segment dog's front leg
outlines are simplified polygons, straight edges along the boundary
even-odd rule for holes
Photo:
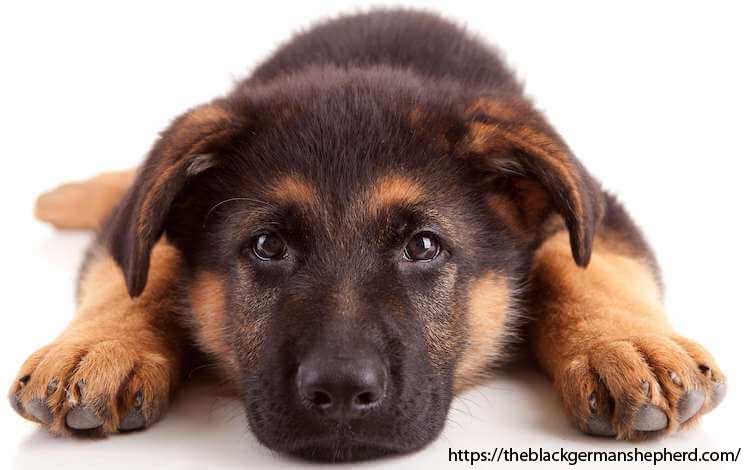
[[[668,323],[661,304],[661,291],[655,264],[647,246],[622,208],[610,199],[610,205],[596,239],[590,265],[585,269],[577,267],[571,259],[567,233],[563,230],[547,239],[536,252],[531,275],[533,321],[529,330],[532,349],[540,365],[552,378],[569,416],[580,429],[588,433],[628,439],[638,439],[671,432],[694,422],[717,405],[726,391],[725,378],[711,355],[700,345],[677,334]]]
[[[149,285],[138,299],[130,299],[120,269],[101,246],[94,245],[80,278],[78,311],[74,319],[58,338],[29,357],[23,365],[10,390],[10,400],[16,411],[26,418],[40,423],[57,435],[75,431],[104,434],[144,428],[162,416],[183,375],[185,364],[184,334],[177,321],[175,305],[171,295],[180,260],[178,252],[162,241],[153,251]]]

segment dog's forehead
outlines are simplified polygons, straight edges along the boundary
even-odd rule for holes
[[[313,93],[291,96],[273,96],[248,109],[243,141],[234,147],[233,158],[239,161],[230,168],[241,187],[233,186],[233,192],[251,191],[262,203],[302,209],[308,222],[349,229],[374,226],[392,208],[409,208],[415,212],[431,210],[434,215],[459,200],[456,196],[468,187],[462,164],[446,150],[444,128],[429,123],[442,121],[428,116],[444,116],[449,111],[431,106],[412,94],[395,97],[377,92],[368,82],[354,87],[347,85],[318,89]],[[253,120],[248,116],[261,116]]]
[[[302,77],[290,78],[294,86],[249,92],[253,98],[234,103],[247,137],[246,144],[282,165],[313,166],[323,172],[316,179],[329,175],[340,177],[343,172],[367,173],[373,167],[413,165],[420,159],[417,150],[446,151],[445,139],[453,136],[462,121],[453,106],[445,103],[446,99],[428,95],[405,77],[403,83],[389,81],[385,83],[366,74],[355,79],[341,81],[334,78],[317,82],[313,88],[302,73]]]

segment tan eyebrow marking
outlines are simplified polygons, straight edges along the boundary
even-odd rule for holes
[[[416,181],[402,176],[388,175],[380,179],[369,192],[367,202],[368,212],[372,215],[376,214],[384,208],[397,204],[401,204],[405,205],[418,203],[424,199],[424,191],[421,185]]]
[[[269,186],[266,192],[267,196],[278,202],[292,204],[296,204],[304,207],[313,208],[318,206],[320,202],[316,188],[297,174],[286,175],[275,181]]]

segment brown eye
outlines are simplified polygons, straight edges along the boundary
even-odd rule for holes
[[[435,235],[426,232],[422,232],[415,235],[408,243],[404,250],[404,257],[410,261],[430,261],[436,258],[440,251],[440,245]]]
[[[252,249],[255,256],[260,259],[266,261],[282,258],[286,252],[286,246],[282,239],[273,233],[264,233],[255,237],[252,242]]]

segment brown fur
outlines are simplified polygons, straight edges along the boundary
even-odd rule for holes
[[[40,220],[46,221],[59,229],[93,229],[98,228],[123,196],[132,183],[135,177],[135,170],[103,173],[85,181],[65,184],[40,196],[35,204],[35,216]]]
[[[319,203],[317,192],[313,186],[298,176],[288,175],[275,182],[268,191],[270,197],[279,202],[287,204],[295,204],[301,207],[315,208]]]
[[[501,174],[506,177],[505,184],[511,187],[505,194],[514,194],[522,212],[532,218],[538,218],[541,223],[553,208],[561,215],[567,226],[573,250],[573,256],[578,266],[587,266],[591,253],[593,236],[604,212],[605,206],[598,186],[578,162],[562,140],[545,122],[541,116],[515,97],[503,100],[483,98],[473,103],[467,108],[466,115],[470,117],[464,137],[456,145],[455,150],[458,156],[475,162],[493,174]]]
[[[377,182],[367,197],[369,202],[368,207],[370,215],[375,215],[382,209],[395,204],[409,205],[419,202],[423,196],[423,191],[418,182],[401,176],[394,175],[390,175]]]
[[[549,238],[536,253],[532,270],[538,297],[534,310],[540,313],[530,332],[534,352],[543,369],[552,377],[570,416],[583,429],[591,415],[590,397],[605,405],[609,394],[632,397],[628,409],[604,411],[618,414],[614,425],[622,438],[645,437],[631,429],[634,410],[648,401],[666,412],[671,420],[666,433],[678,429],[676,403],[684,389],[702,387],[710,398],[711,380],[721,382],[725,378],[710,354],[697,344],[673,333],[662,310],[660,285],[647,259],[640,258],[629,240],[619,232],[603,230],[596,239],[596,250],[587,269],[578,268],[570,257],[570,247],[564,230]],[[179,355],[174,356],[174,344],[161,343],[156,336],[148,339],[149,322],[166,313],[159,299],[167,289],[178,256],[168,245],[157,245],[147,290],[136,300],[131,302],[114,262],[108,257],[93,263],[83,278],[81,306],[77,318],[56,342],[32,355],[21,370],[20,378],[34,371],[34,379],[23,387],[16,383],[13,390],[23,402],[46,395],[46,384],[61,375],[64,382],[72,385],[83,378],[89,385],[88,397],[110,397],[97,406],[108,419],[105,431],[113,432],[124,407],[115,401],[116,391],[138,364],[138,373],[130,380],[125,397],[134,394],[137,387],[150,389],[144,401],[144,410],[152,421],[162,412],[181,373]],[[485,379],[496,357],[503,334],[510,295],[501,274],[488,274],[476,280],[470,289],[471,305],[466,326],[470,335],[455,372],[455,387],[459,392]],[[198,273],[191,287],[191,303],[199,333],[197,338],[203,351],[213,354],[226,377],[236,377],[238,367],[224,338],[223,280],[209,273]],[[133,171],[102,175],[77,185],[74,193],[68,184],[41,197],[46,201],[55,200],[58,208],[66,208],[46,217],[46,212],[36,213],[44,220],[64,226],[90,227],[79,222],[81,194],[96,191],[113,206],[133,177]],[[371,212],[397,202],[417,202],[422,195],[417,184],[409,179],[390,177],[379,182],[369,199]],[[532,209],[523,212],[500,195],[488,198],[490,207],[519,232],[525,232],[529,224],[539,222]],[[271,186],[273,195],[283,201],[308,203],[316,197],[313,186],[290,176]],[[436,362],[454,353],[456,346],[441,325],[429,325],[425,334]],[[46,398],[58,417],[82,398],[75,393],[66,401],[59,390]],[[88,221],[99,220],[110,208],[101,208],[97,214],[88,214]],[[138,345],[127,345],[125,330],[138,337]],[[56,432],[65,432],[64,424],[57,417],[51,429]],[[710,366],[710,378],[697,373],[698,365]],[[682,386],[675,386],[668,373],[675,372],[682,378]],[[649,384],[650,395],[644,398],[641,387],[644,380]],[[701,412],[691,422],[713,407],[709,397]],[[541,213],[545,201],[536,203],[536,212]],[[149,315],[131,315],[133,308]],[[100,368],[109,374],[97,375]]]
[[[483,97],[471,103],[465,110],[465,116],[470,119],[474,119],[478,117],[485,116],[492,118],[492,120],[509,122],[517,120],[525,115],[530,114],[532,111],[527,103],[514,97],[509,97],[502,101],[489,97]]]
[[[162,223],[181,186],[188,178],[208,169],[213,165],[212,154],[219,142],[234,132],[232,116],[220,99],[194,108],[177,118],[156,143],[152,149],[147,160],[141,167],[130,190],[125,194],[119,210],[115,211],[104,230],[104,242],[110,247],[113,258],[124,271],[126,285],[131,296],[137,296],[145,288],[149,270],[150,251],[161,237],[163,229]],[[135,249],[131,251],[116,249],[125,240],[131,241]]]
[[[469,309],[467,313],[467,322],[468,338],[455,372],[455,388],[459,392],[486,379],[493,364],[497,362],[499,353],[503,350],[501,343],[506,333],[506,315],[510,307],[509,303],[513,297],[507,286],[505,275],[490,273],[474,281],[469,289]]]
[[[615,236],[603,232],[596,240],[597,248],[587,269],[583,270],[571,263],[566,235],[562,232],[547,240],[534,257],[533,278],[538,319],[531,327],[531,343],[540,365],[553,378],[569,416],[584,430],[592,415],[591,398],[598,404],[598,412],[612,414],[615,432],[622,438],[643,438],[647,435],[633,430],[632,423],[636,412],[643,404],[650,403],[664,411],[669,419],[668,433],[679,427],[677,407],[684,391],[698,388],[704,391],[707,398],[702,410],[690,422],[712,408],[713,381],[723,381],[723,375],[711,356],[696,344],[677,335],[669,325],[661,305],[661,293],[656,277],[646,261],[628,254],[631,249]],[[712,377],[700,373],[700,365],[709,365]],[[618,398],[614,409],[606,409],[610,396]],[[677,373],[682,385],[676,385],[669,373]],[[648,394],[643,393],[644,382],[648,387]]]
[[[11,388],[11,401],[21,415],[34,420],[39,399],[50,408],[52,432],[66,433],[65,414],[78,405],[93,410],[103,422],[97,433],[117,432],[126,412],[140,411],[150,424],[164,411],[185,370],[191,341],[216,364],[228,382],[241,389],[249,424],[261,442],[274,449],[332,460],[421,448],[440,432],[455,390],[460,391],[488,377],[521,316],[515,307],[528,309],[527,333],[532,352],[553,381],[574,424],[591,433],[596,417],[608,424],[597,433],[635,439],[673,432],[713,408],[724,391],[725,378],[711,356],[699,345],[676,334],[665,319],[655,258],[629,216],[593,179],[560,137],[524,97],[520,86],[492,51],[441,19],[413,12],[375,12],[326,23],[290,42],[227,96],[184,113],[161,135],[139,172],[102,176],[45,194],[37,204],[37,217],[64,228],[98,228],[115,205],[81,274],[79,314],[59,338],[30,357]],[[368,371],[367,420],[353,412],[354,400],[338,400],[348,411],[346,436],[320,415],[334,403],[315,402],[310,371],[326,370],[340,382],[341,351],[358,356],[357,370],[344,372],[361,384],[356,372]],[[207,221],[213,210],[233,214],[223,203],[243,199],[252,207],[267,206],[278,212],[255,224],[229,217]],[[664,412],[668,427],[658,432],[636,432],[637,414],[648,404]],[[680,400],[689,392],[702,391],[706,398],[701,410],[680,424]],[[265,258],[255,250],[263,240],[280,242],[285,249]],[[286,204],[311,209],[301,217]],[[459,51],[447,61],[445,51]]]
[[[53,415],[49,430],[59,434],[69,433],[64,418],[70,409],[81,404],[92,410],[105,422],[98,432],[108,433],[115,432],[126,411],[139,406],[147,422],[153,422],[163,414],[184,373],[183,332],[177,327],[169,301],[175,271],[180,263],[178,253],[168,245],[161,243],[156,247],[152,279],[143,296],[134,301],[130,299],[118,267],[107,254],[99,254],[89,265],[82,277],[78,312],[66,330],[50,344],[33,354],[22,367],[9,393],[25,406],[34,399],[44,400]],[[26,419],[38,420],[25,412]]]
[[[525,178],[518,178],[512,181],[513,190],[506,193],[491,193],[486,197],[488,205],[492,211],[503,223],[514,231],[519,237],[530,237],[534,232],[535,227],[540,227],[550,213],[550,201],[548,195],[537,183]]]
[[[239,377],[239,367],[231,349],[227,343],[225,333],[227,326],[224,301],[225,297],[225,290],[224,283],[217,275],[207,272],[199,272],[195,278],[190,289],[190,301],[195,323],[196,339],[199,343],[201,350],[206,352],[212,356],[212,363],[222,369],[223,377]]]

